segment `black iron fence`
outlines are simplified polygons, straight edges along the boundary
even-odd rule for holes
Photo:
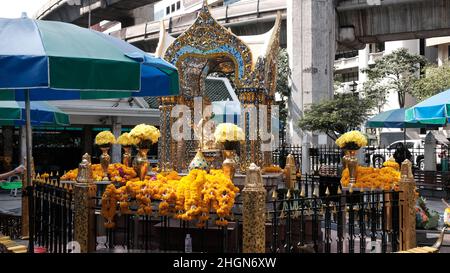
[[[391,191],[350,192],[340,189],[338,178],[328,178],[312,175],[298,176],[295,190],[289,192],[285,189],[269,188],[267,193],[266,252],[312,252],[339,253],[343,252],[354,253],[371,251],[382,252],[393,252],[398,250],[400,193]],[[100,215],[101,201],[101,190],[97,197],[95,232],[97,252],[185,252],[185,238],[188,233],[192,239],[192,252],[223,253],[227,252],[236,253],[242,252],[242,237],[243,224],[241,195],[237,196],[233,212],[226,227],[218,226],[214,223],[215,215],[211,214],[211,220],[202,227],[197,227],[196,223],[158,215],[158,203],[154,202],[152,216],[140,216],[135,213],[127,214],[116,213],[115,228],[104,228],[104,218]],[[35,182],[33,187],[34,207],[34,234],[35,244],[46,248],[48,252],[57,253],[67,252],[67,244],[73,240],[73,192],[55,180],[54,183]]]
[[[346,192],[333,196],[329,195],[322,197],[302,197],[301,191],[278,192],[278,198],[274,198],[268,212],[270,221],[269,230],[272,238],[267,238],[270,252],[293,252],[354,253],[377,252],[396,252],[399,248],[399,193],[391,191],[369,192]]]
[[[8,236],[12,239],[18,239],[21,235],[21,230],[22,224],[21,219],[21,215],[0,212],[0,234],[5,235],[3,236]]]
[[[181,253],[185,252],[185,242],[186,236],[188,233],[192,241],[192,252],[227,253],[225,252],[238,253],[242,251],[242,243],[240,240],[242,234],[241,227],[242,229],[241,217],[236,217],[235,221],[231,221],[227,227],[218,226],[209,220],[205,227],[198,227],[192,222],[174,219],[166,216],[158,216],[157,214],[150,216],[141,216],[133,214],[116,216],[116,228],[109,228],[104,230],[104,236],[97,236],[97,251],[102,252],[119,252],[123,251],[142,252],[174,252]]]
[[[273,164],[278,165],[283,169],[286,163],[286,159],[287,155],[291,154],[293,155],[296,162],[297,167],[300,167],[302,163],[302,150],[301,146],[292,145],[292,146],[285,145],[280,147],[272,152],[272,158]]]
[[[313,173],[318,174],[322,166],[331,166],[336,168],[341,164],[341,160],[344,154],[342,150],[337,146],[320,145],[309,148],[309,163],[310,169],[305,171],[308,173]],[[394,155],[398,147],[398,145],[391,145],[387,146],[367,146],[361,149],[364,165],[379,168],[381,168],[384,162]],[[294,156],[298,169],[302,166],[302,146],[294,146],[286,145],[277,149],[272,152],[272,158],[273,164],[278,165],[283,168],[285,164],[285,159],[288,154],[292,154]],[[423,171],[425,167],[425,151],[423,146],[411,145],[407,144],[408,150],[408,158],[412,162],[414,171],[418,170]],[[443,145],[437,145],[433,152],[436,164],[436,170],[446,172],[450,170],[449,165],[450,147]],[[401,142],[399,145],[404,145]],[[403,156],[400,161],[403,161]]]
[[[67,253],[67,244],[73,240],[73,195],[72,190],[67,187],[63,187],[57,179],[53,179],[52,183],[40,181],[35,181],[33,187],[34,223],[34,241],[36,245],[46,248],[46,251],[52,253]]]

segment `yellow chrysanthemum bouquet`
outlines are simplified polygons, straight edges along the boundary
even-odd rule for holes
[[[224,173],[232,180],[236,171],[237,160],[236,151],[239,147],[239,143],[245,141],[245,135],[242,129],[236,125],[232,123],[222,123],[217,126],[215,132],[214,131],[215,142],[221,144],[224,148],[223,155],[225,159],[222,165]]]
[[[364,146],[367,146],[367,139],[361,132],[357,131],[351,131],[346,133],[341,136],[336,140],[336,144],[342,149],[351,150],[357,150]]]
[[[123,133],[123,134],[119,136],[117,140],[117,144],[124,146],[131,146],[135,144],[135,140],[131,137],[129,133]]]
[[[124,150],[124,153],[122,157],[122,161],[125,166],[130,167],[131,165],[131,157],[132,159],[131,152],[131,146],[135,144],[135,140],[131,137],[129,133],[122,133],[124,134],[120,135],[116,142],[122,146]]]
[[[101,146],[109,146],[113,144],[115,144],[116,140],[114,135],[109,131],[102,131],[96,135],[95,142],[96,145]]]
[[[95,139],[95,144],[99,146],[102,151],[102,153],[100,157],[100,162],[103,172],[103,180],[109,181],[108,174],[108,168],[111,161],[111,157],[109,156],[108,152],[112,144],[115,144],[116,140],[114,135],[109,131],[103,131],[98,134],[97,135]]]
[[[150,125],[144,124],[140,124],[136,126],[130,131],[129,136],[132,140],[133,142],[136,146],[141,147],[146,146],[146,148],[150,148],[151,144],[157,143],[160,136],[160,131],[155,127]]]
[[[239,143],[245,140],[245,135],[242,129],[238,126],[232,123],[222,123],[217,126],[214,135],[216,143],[218,143],[224,145],[225,149],[228,150],[234,150]]]
[[[147,155],[148,150],[151,148],[152,144],[157,143],[160,136],[160,131],[155,127],[150,125],[144,124],[139,124],[130,131],[129,136],[133,141],[134,145],[135,145],[139,148],[138,154],[132,164],[140,180],[144,180],[148,172],[149,166]]]

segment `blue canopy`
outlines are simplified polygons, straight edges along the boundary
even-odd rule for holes
[[[424,124],[414,121],[406,121],[405,117],[405,113],[406,109],[404,108],[400,108],[379,113],[379,114],[369,119],[366,124],[366,127],[373,128],[427,128],[436,127],[436,126]]]
[[[450,89],[449,89],[431,97],[406,110],[406,120],[418,122],[424,124],[431,124],[435,125],[444,126],[450,119]]]

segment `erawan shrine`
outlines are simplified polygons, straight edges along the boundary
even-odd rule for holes
[[[6,125],[23,126],[24,166],[12,174],[22,177],[16,188],[9,188],[12,196],[22,189],[20,216],[0,213],[0,247],[12,252],[89,253],[143,252],[188,253],[372,253],[409,251],[438,252],[446,229],[436,232],[437,243],[431,248],[417,247],[416,216],[424,223],[437,218],[418,197],[412,162],[406,158],[399,163],[391,155],[378,165],[363,166],[358,158],[369,144],[366,135],[356,130],[341,134],[328,148],[288,145],[279,139],[283,127],[276,98],[279,66],[280,39],[284,15],[278,10],[270,30],[259,35],[238,36],[214,18],[212,9],[205,0],[191,25],[175,38],[168,32],[163,19],[160,23],[159,40],[155,53],[151,54],[115,37],[66,23],[31,19],[24,15],[19,19],[0,19],[0,30],[4,27],[6,34],[20,36],[17,41],[30,41],[19,57],[7,55],[17,49],[7,49],[4,54],[0,41],[0,56],[9,56],[7,69],[0,64],[0,75],[7,74],[8,82],[0,76],[0,100],[25,101],[17,121],[5,120]],[[160,122],[138,122],[128,131],[105,125],[88,140],[92,152],[86,152],[69,168],[56,171],[36,171],[33,153],[32,132],[38,125],[65,126],[70,123],[68,117],[55,107],[45,106],[47,120],[41,120],[41,100],[89,100],[126,99],[131,106],[134,96],[153,102]],[[210,87],[213,81],[223,83],[222,91]],[[157,150],[157,158],[148,159],[151,150]],[[30,66],[29,72],[13,70]],[[27,242],[26,246],[13,240],[18,238]],[[450,207],[445,222],[450,224]],[[419,199],[420,210],[414,206]],[[35,57],[38,50],[43,57]],[[423,173],[424,180],[431,176]]]

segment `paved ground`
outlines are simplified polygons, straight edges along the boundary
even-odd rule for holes
[[[0,192],[0,212],[6,213],[10,213],[20,215],[21,213],[21,193],[19,192],[16,197],[10,195],[9,191],[5,191],[3,190],[1,191]]]

